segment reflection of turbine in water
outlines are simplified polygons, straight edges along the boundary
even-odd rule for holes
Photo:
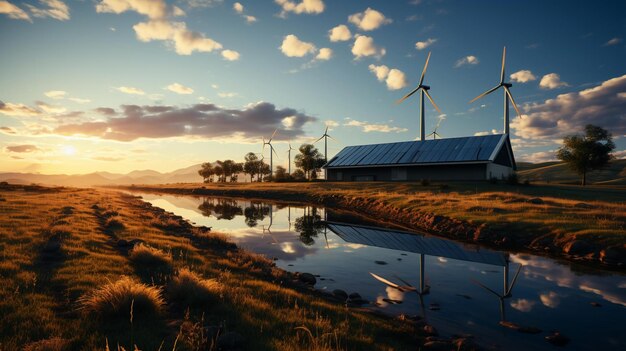
[[[270,236],[276,245],[278,243],[277,239],[274,237],[272,231],[271,233],[271,228],[273,224],[273,207],[271,204],[268,206],[270,210],[269,212],[270,216],[270,222],[266,229],[265,225],[262,225],[262,229],[263,237],[266,232],[269,233]]]
[[[370,272],[370,275],[379,281],[383,283],[389,287],[396,289],[402,293],[409,292],[415,292],[417,295],[419,300],[421,313],[423,319],[426,320],[426,311],[424,301],[424,295],[427,295],[429,292],[429,288],[427,285],[425,290],[422,285],[419,289],[413,286],[409,283],[401,278],[394,276],[397,279],[401,281],[404,285],[400,285],[393,282],[380,276]],[[420,286],[423,282],[423,279],[420,279]],[[397,303],[399,302],[393,301],[391,303]]]
[[[477,281],[472,279],[472,282],[478,285],[484,289],[495,295],[499,299],[500,311],[500,324],[506,327],[513,329],[520,329],[521,327],[514,323],[506,321],[505,308],[505,299],[512,297],[512,291],[516,283],[518,276],[524,266],[520,264],[513,279],[509,286],[509,263],[507,262],[503,269],[503,292],[504,293],[500,294],[488,287],[481,283]]]

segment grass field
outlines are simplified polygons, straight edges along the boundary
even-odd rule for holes
[[[425,186],[419,183],[388,183],[382,182],[360,183],[338,182],[334,183],[316,182],[311,183],[179,184],[133,187],[136,189],[188,194],[192,193],[231,196],[242,196],[317,202],[363,213],[370,216],[398,223],[413,229],[420,229],[463,240],[479,242],[503,248],[525,250],[592,262],[615,265],[626,264],[626,186],[594,186],[584,187],[565,185],[515,185],[479,183],[467,184],[463,183],[431,184]]]
[[[51,188],[4,185],[0,191],[0,350],[132,350],[136,347],[142,350],[235,350],[411,350],[422,341],[416,324],[351,309],[294,280],[294,276],[277,268],[267,259],[239,250],[220,235],[197,228],[134,197],[107,190]]]

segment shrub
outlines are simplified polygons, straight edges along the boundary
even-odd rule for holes
[[[154,266],[169,265],[172,261],[171,256],[164,252],[158,249],[142,243],[137,243],[133,248],[129,256],[130,260],[137,264],[148,266]]]
[[[92,291],[84,295],[79,300],[80,310],[88,314],[94,314],[103,318],[129,318],[132,304],[134,317],[150,316],[161,313],[164,307],[165,302],[162,296],[162,292],[160,288],[153,286],[149,286],[133,280],[125,276],[114,282],[108,282],[99,288]]]
[[[182,268],[175,277],[173,277],[168,286],[168,294],[172,300],[184,302],[189,305],[196,305],[201,304],[215,300],[217,295],[219,295],[222,289],[222,285],[214,279],[204,279],[194,272],[186,268]]]
[[[518,177],[516,173],[512,173],[508,175],[506,179],[507,184],[512,185],[516,185],[520,182],[519,181]]]
[[[68,340],[56,337],[50,339],[46,339],[35,342],[30,343],[24,346],[24,351],[61,351],[70,349],[71,342]]]

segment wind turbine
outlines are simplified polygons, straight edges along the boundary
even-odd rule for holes
[[[325,163],[329,162],[328,161],[327,154],[327,139],[330,138],[336,141],[338,141],[326,133],[328,132],[328,127],[328,126],[327,125],[324,134],[318,139],[313,143],[316,143],[322,139],[324,139],[324,143],[325,147],[324,151]],[[327,178],[326,175],[326,169],[325,172],[325,179]]]
[[[263,139],[263,152],[265,148],[265,145],[269,145],[270,149],[270,177],[274,178],[273,177],[273,154],[276,154],[278,158],[278,156],[275,151],[272,144],[271,143],[272,139],[273,139],[277,132],[277,128],[273,133],[272,135],[267,142],[266,142],[264,138]]]
[[[500,81],[498,85],[491,89],[481,94],[469,102],[471,103],[495,91],[501,87],[504,89],[504,133],[509,135],[509,99],[518,115],[520,118],[522,115],[519,110],[510,91],[512,84],[504,82],[505,76],[505,67],[506,51],[506,47],[503,47],[502,62]]]
[[[472,282],[498,297],[500,304],[500,309],[501,319],[500,324],[509,328],[510,324],[506,320],[504,304],[504,300],[512,296],[512,291],[514,287],[518,277],[523,267],[524,266],[520,264],[518,268],[511,283],[509,285],[509,265],[508,260],[503,269],[504,270],[503,283],[503,293],[501,294],[488,287],[477,281],[472,279]]]
[[[428,137],[432,135],[433,136],[433,140],[437,138],[437,137],[441,138],[441,136],[437,131],[439,127],[439,122],[435,127],[433,131],[433,132],[426,136]]]
[[[424,94],[428,98],[431,103],[440,114],[443,114],[439,108],[435,103],[428,91],[431,87],[423,84],[431,53],[429,51],[420,79],[418,86],[413,90],[409,93],[397,101],[396,102],[397,105],[418,91],[420,91],[420,140],[423,141],[425,140],[425,122],[424,111],[425,113]]]
[[[295,150],[291,145],[289,141],[289,148],[287,152],[288,154],[288,163],[289,161],[288,168],[288,173],[291,174],[291,151],[294,150]]]

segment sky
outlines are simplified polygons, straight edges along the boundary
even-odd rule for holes
[[[77,173],[104,171],[124,173],[143,168],[166,172],[203,162],[228,159],[242,161],[247,152],[262,153],[262,140],[276,132],[274,165],[288,166],[287,149],[315,141],[329,128],[328,152],[330,158],[345,146],[411,140],[419,138],[419,97],[417,93],[398,105],[396,101],[417,86],[427,55],[431,54],[425,81],[442,114],[426,101],[426,135],[435,130],[443,138],[503,133],[503,93],[501,89],[471,104],[470,100],[499,83],[503,46],[507,50],[505,80],[513,84],[511,91],[523,116],[510,107],[512,144],[517,161],[541,162],[553,160],[564,136],[582,132],[586,123],[601,126],[612,133],[617,146],[615,156],[626,159],[626,3],[622,1],[508,1],[398,0],[394,1],[268,0],[75,0],[0,0],[0,172]],[[323,152],[323,140],[315,145]]]

